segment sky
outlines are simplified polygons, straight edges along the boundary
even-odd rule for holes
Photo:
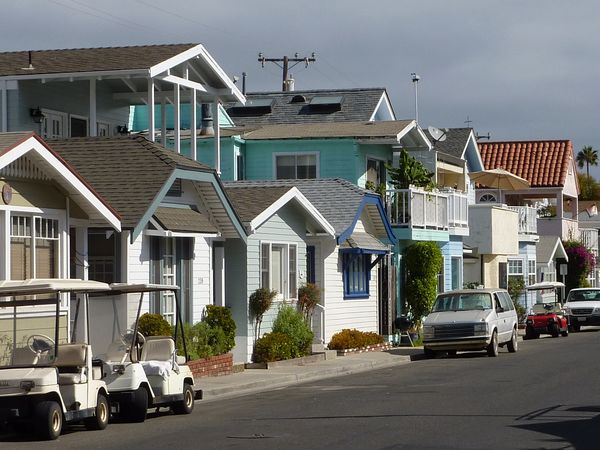
[[[316,62],[307,68],[301,63],[291,70],[297,89],[386,87],[398,119],[415,118],[415,90],[410,73],[418,73],[418,113],[420,126],[455,127],[472,126],[479,135],[490,135],[492,141],[531,139],[571,139],[576,152],[588,144],[600,151],[599,109],[600,105],[600,39],[598,35],[600,4],[597,0],[558,1],[554,0],[298,0],[232,0],[224,1],[184,0],[2,0],[2,15],[0,19],[0,51],[32,50],[179,43],[202,43],[230,77],[247,73],[247,91],[280,90],[282,69],[271,63],[262,68],[257,60],[259,51],[269,58],[292,57],[296,52],[302,57],[316,53]],[[594,168],[591,174],[600,179],[600,168]]]

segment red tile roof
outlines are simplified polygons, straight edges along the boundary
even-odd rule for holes
[[[503,142],[478,142],[480,153],[486,169],[502,168],[529,181],[531,187],[564,187],[570,163],[572,165],[573,151],[572,142],[568,140],[549,141],[525,141]]]

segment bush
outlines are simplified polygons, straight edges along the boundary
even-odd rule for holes
[[[589,286],[587,279],[587,277],[593,270],[595,266],[595,255],[589,250],[588,250],[582,242],[575,240],[568,240],[562,243],[568,256],[567,273],[565,283],[567,292],[574,288],[585,287]]]
[[[307,355],[311,353],[311,345],[313,338],[313,332],[302,316],[303,315],[290,305],[283,305],[280,309],[274,322],[272,328],[272,333],[280,333],[288,335],[293,344],[292,355],[293,358]]]
[[[333,335],[328,345],[329,350],[344,350],[354,348],[359,348],[383,343],[384,341],[383,337],[373,332],[364,332],[354,329],[343,329],[343,330]]]
[[[270,362],[289,359],[293,358],[295,343],[288,334],[272,332],[266,334],[255,342],[252,360],[259,363]]]
[[[224,351],[218,354],[226,353],[232,349],[235,345],[236,324],[232,317],[231,311],[226,307],[211,305],[207,305],[205,315],[203,319],[212,329],[220,328],[224,334],[224,341],[218,344],[223,346]],[[216,343],[212,345],[216,347]]]
[[[249,300],[249,310],[251,318],[255,321],[255,340],[257,340],[260,334],[260,328],[264,314],[270,309],[273,301],[277,294],[277,291],[273,291],[267,288],[259,288],[250,295]]]
[[[312,316],[314,310],[320,299],[321,293],[319,286],[313,283],[308,283],[298,289],[298,306],[306,322],[310,323]]]
[[[221,327],[214,327],[205,322],[199,322],[193,325],[184,324],[184,328],[188,358],[192,360],[202,358],[206,358],[227,353],[227,338],[225,333]],[[184,355],[181,333],[178,333],[176,345],[178,354]]]
[[[518,318],[518,323],[525,323],[527,316],[527,312],[525,307],[520,303],[519,299],[525,290],[525,283],[523,277],[517,277],[514,276],[510,277],[509,276],[507,289],[510,296],[513,301]]]
[[[145,313],[139,318],[138,325],[138,330],[142,335],[146,336],[172,336],[172,328],[168,321],[163,318],[160,314],[155,314]]]

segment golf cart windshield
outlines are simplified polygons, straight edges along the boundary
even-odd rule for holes
[[[450,294],[438,296],[432,308],[432,312],[453,311],[479,310],[492,309],[492,299],[490,293],[476,293]]]
[[[0,367],[43,365],[52,365],[56,357],[57,344],[67,343],[69,326],[68,321],[68,293],[76,294],[99,289],[103,287],[108,288],[107,284],[80,280],[61,280],[57,279],[45,280],[37,280],[11,281],[0,281]]]
[[[586,301],[600,301],[600,289],[578,289],[576,290],[571,290],[568,295],[567,302]]]

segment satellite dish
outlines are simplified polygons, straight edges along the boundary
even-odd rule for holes
[[[447,136],[447,130],[442,130],[438,128],[429,125],[428,130],[429,134],[430,134],[435,142],[441,142],[445,140]]]

